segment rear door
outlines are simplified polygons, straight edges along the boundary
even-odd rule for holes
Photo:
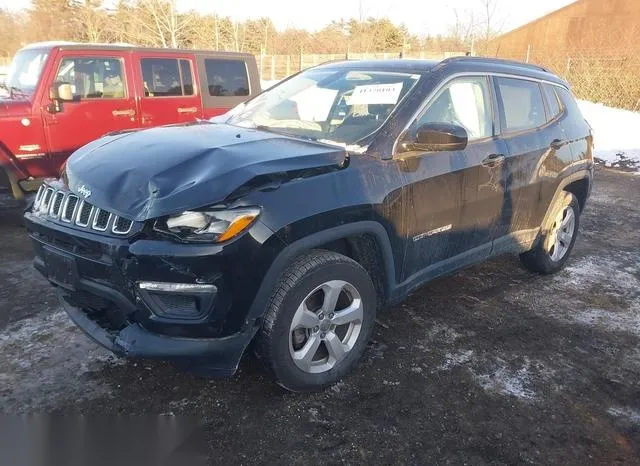
[[[47,89],[55,82],[71,84],[74,95],[74,102],[64,102],[61,113],[52,113],[47,110],[47,104],[43,105],[43,116],[49,149],[55,164],[59,167],[70,154],[80,147],[110,132],[138,127],[139,123],[134,92],[131,84],[133,80],[129,59],[130,55],[125,51],[112,50],[98,51],[63,51],[55,59],[53,79]]]
[[[209,118],[222,114],[260,92],[259,79],[255,62],[255,58],[244,55],[227,55],[223,56],[217,55],[199,55],[197,61],[200,78],[200,91],[202,95],[205,116]]]
[[[555,178],[564,165],[562,158],[571,157],[570,152],[563,144],[565,138],[561,127],[557,124],[556,115],[552,116],[545,105],[543,83],[532,79],[509,77],[494,77],[495,89],[499,108],[501,135],[507,146],[507,152],[499,176],[505,191],[505,199],[499,235],[503,240],[496,242],[495,249],[498,254],[503,249],[509,250],[516,246],[520,249],[525,250],[530,247],[541,224],[541,212],[547,206],[541,200],[542,183],[548,178]]]
[[[140,96],[141,122],[142,127],[148,127],[190,122],[203,118],[202,104],[197,86],[193,56],[189,54],[176,54],[146,53],[138,55],[137,71],[138,77],[136,85]]]

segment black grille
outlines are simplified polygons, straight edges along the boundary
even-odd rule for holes
[[[97,230],[104,231],[106,230],[111,216],[109,212],[104,210],[98,209],[94,218],[92,227]]]
[[[66,223],[75,223],[78,227],[89,228],[101,232],[109,232],[119,236],[129,235],[134,225],[133,221],[115,215],[107,210],[100,209],[65,189],[56,189],[45,183],[39,189],[36,195],[33,208],[34,213],[48,216]]]
[[[49,188],[45,192],[43,196],[41,207],[42,211],[46,212],[48,210],[53,193],[53,189]]]
[[[152,311],[160,317],[172,319],[177,319],[198,320],[203,318],[206,310],[201,309],[197,298],[193,296],[159,293],[148,293],[148,302],[152,307]]]
[[[60,212],[64,198],[64,193],[59,191],[54,195],[53,205],[51,209],[51,214],[56,217],[60,216]]]
[[[121,217],[117,217],[114,222],[112,231],[117,234],[126,234],[131,230],[133,223],[132,221]]]
[[[92,210],[92,205],[88,203],[83,201],[80,207],[80,209],[76,223],[80,226],[86,226],[88,225]]]
[[[61,216],[63,221],[71,222],[73,220],[75,211],[79,201],[77,197],[73,195],[69,195],[65,204],[64,210]]]

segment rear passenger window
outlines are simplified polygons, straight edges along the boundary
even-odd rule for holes
[[[548,121],[554,120],[556,118],[562,113],[562,108],[560,104],[557,96],[554,90],[554,86],[548,84],[544,84],[543,88],[547,102],[549,106],[549,110]]]
[[[532,129],[542,126],[546,123],[546,118],[542,95],[540,87],[537,82],[508,78],[496,78],[498,93],[501,105],[501,119],[503,131],[508,132]]]
[[[146,58],[141,60],[141,65],[143,78],[144,92],[146,97],[160,97],[183,96],[189,96],[194,94],[193,81],[190,62],[187,60],[169,59],[153,58]]]
[[[246,65],[243,60],[213,59],[204,59],[209,94],[212,96],[248,96],[250,92]]]

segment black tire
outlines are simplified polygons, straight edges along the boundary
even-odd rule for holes
[[[521,262],[527,269],[533,272],[545,275],[553,274],[561,270],[566,265],[576,241],[578,234],[580,223],[580,206],[576,197],[572,194],[568,192],[564,192],[562,197],[557,202],[551,214],[549,224],[543,227],[543,231],[541,237],[533,249],[520,255]],[[549,242],[556,226],[555,220],[567,207],[571,208],[575,216],[575,222],[573,231],[567,250],[559,260],[553,260],[549,250]]]
[[[362,266],[350,258],[334,252],[322,250],[313,250],[297,258],[282,274],[268,302],[263,326],[256,337],[254,349],[257,357],[273,376],[278,384],[288,390],[298,392],[319,390],[336,382],[351,370],[364,351],[374,326],[377,302],[377,297],[372,280]],[[344,281],[353,286],[359,295],[362,303],[362,314],[361,325],[357,339],[344,358],[333,367],[325,372],[313,373],[303,371],[296,364],[290,351],[292,335],[291,326],[298,307],[318,287],[332,280]]]

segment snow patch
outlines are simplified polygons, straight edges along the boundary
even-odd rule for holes
[[[630,422],[635,425],[640,425],[640,410],[635,409],[627,407],[612,407],[607,410],[607,413],[613,416],[618,418],[622,418]]]
[[[64,312],[58,311],[22,320],[7,327],[0,334],[0,353],[4,356],[0,360],[0,411],[15,412],[58,406],[62,403],[74,400],[91,399],[111,393],[109,385],[89,375],[103,369],[105,365],[124,364],[124,360],[118,358],[108,351],[95,344],[79,330],[75,326]]]
[[[608,107],[602,104],[585,101],[578,101],[579,106],[585,118],[593,128],[595,148],[594,156],[604,162],[605,166],[640,170],[640,139],[637,133],[640,126],[640,112],[636,112]]]
[[[444,362],[439,367],[440,370],[450,370],[454,367],[466,364],[471,361],[471,360],[474,355],[474,350],[461,350],[455,353],[446,353]]]
[[[498,367],[493,371],[487,374],[479,374],[473,373],[474,377],[483,389],[492,392],[496,392],[504,395],[513,396],[519,399],[527,401],[532,401],[536,399],[536,394],[533,388],[533,376],[531,372],[531,363],[529,359],[525,357],[524,364],[520,367],[514,370],[503,360],[498,360]]]

